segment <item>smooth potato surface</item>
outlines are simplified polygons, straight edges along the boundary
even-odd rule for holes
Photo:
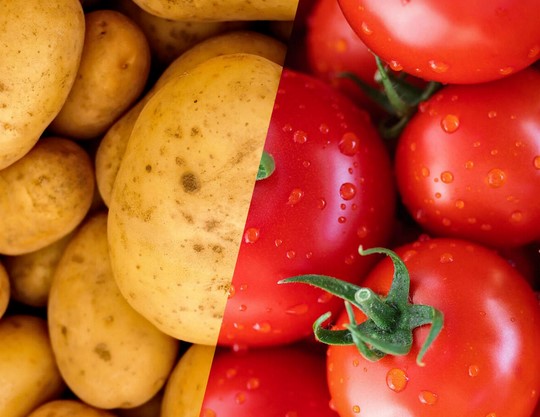
[[[104,409],[136,407],[151,399],[161,388],[175,363],[178,349],[178,341],[164,334],[129,306],[118,290],[111,271],[107,239],[107,216],[105,212],[92,215],[81,227],[70,241],[56,269],[50,292],[47,312],[52,346],[60,371],[69,388],[82,400],[92,406]]]
[[[98,409],[90,406],[78,400],[64,399],[60,399],[45,403],[31,413],[26,417],[117,417],[111,412]]]
[[[209,344],[216,343],[251,196],[281,73],[281,66],[265,58],[250,54],[229,54],[209,59],[183,75],[169,80],[147,103],[134,126],[114,187],[109,212],[109,239],[113,272],[121,292],[132,306],[164,332],[176,338],[194,343]],[[152,137],[152,145],[147,142],[147,137]]]
[[[52,2],[37,0],[5,0],[0,3],[0,169],[7,167],[28,153],[61,109],[75,80],[83,49],[85,25],[83,11],[79,0],[56,0]]]

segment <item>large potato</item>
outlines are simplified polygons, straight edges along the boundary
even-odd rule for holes
[[[98,409],[77,400],[67,399],[61,399],[48,402],[40,406],[26,417],[115,417],[115,414],[108,411]]]
[[[86,14],[86,28],[84,45],[80,65],[75,82],[61,110],[50,126],[51,131],[57,135],[80,139],[96,138],[103,134],[126,109],[134,103],[144,89],[150,69],[150,49],[144,33],[132,20],[120,12],[101,9]]]
[[[171,79],[147,102],[135,124],[114,187],[109,212],[109,236],[113,273],[121,291],[132,306],[164,332],[176,338],[195,343],[216,344],[239,246],[278,85],[282,67],[266,58],[250,54],[230,54],[209,59],[183,75]]]
[[[22,157],[31,149],[62,107],[74,82],[80,61],[84,40],[84,29],[85,25],[83,11],[79,0],[56,0],[52,2],[37,0],[5,0],[0,2],[0,169],[7,167]]]
[[[215,347],[204,345],[200,345],[194,344],[184,353],[176,365],[169,378],[166,385],[162,401],[161,413],[160,417],[199,417],[202,404],[204,399],[204,395],[215,352]]]
[[[69,234],[82,220],[87,213],[92,202],[95,183],[93,164],[86,151],[71,140],[55,137],[48,137],[40,140],[28,154],[8,167],[0,171],[0,253],[8,255],[18,255],[38,250]]]
[[[242,21],[269,20],[294,20],[295,15],[298,4],[298,0],[253,0],[249,1],[243,0],[228,0],[217,2],[210,0],[201,0],[197,1],[189,0],[132,0],[149,13],[168,19],[175,20],[208,21],[231,21],[238,20]]]
[[[26,417],[28,413],[38,406],[45,402],[59,397],[65,388],[51,349],[46,321],[38,317],[23,315],[5,316],[0,322],[0,417]]]
[[[285,44],[269,36],[253,31],[232,31],[222,34],[213,36],[196,44],[183,53],[169,65],[148,93],[107,131],[100,143],[96,154],[95,163],[97,186],[105,204],[109,205],[114,182],[134,124],[140,112],[146,103],[158,89],[165,84],[169,78],[173,78],[186,72],[210,58],[226,54],[239,53],[249,53],[259,55],[277,63],[283,65],[286,53]]]
[[[111,271],[107,239],[107,213],[99,213],[89,218],[71,239],[55,271],[50,292],[47,312],[52,346],[61,374],[69,387],[81,400],[95,407],[104,409],[136,407],[151,399],[162,387],[175,363],[178,350],[178,340],[164,334],[129,306],[118,290]]]

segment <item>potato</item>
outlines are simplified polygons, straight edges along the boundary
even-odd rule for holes
[[[113,185],[134,124],[146,102],[166,83],[168,79],[188,71],[210,58],[221,55],[241,52],[259,55],[271,60],[283,66],[286,50],[285,44],[269,36],[253,31],[232,31],[214,36],[202,41],[189,49],[171,63],[161,75],[151,90],[110,128],[101,141],[96,154],[95,165],[97,186],[104,202],[108,206],[110,201]]]
[[[183,75],[171,79],[152,96],[141,112],[135,124],[114,186],[109,212],[109,239],[113,274],[121,292],[132,306],[164,332],[178,339],[201,344],[215,344],[217,339],[248,209],[282,68],[268,59],[252,54],[228,54],[209,59]]]
[[[126,409],[115,409],[114,412],[120,417],[160,417],[161,408],[163,393],[163,388],[161,391],[145,403],[137,407]]]
[[[97,409],[77,400],[67,399],[60,399],[45,403],[31,413],[26,417],[116,417],[115,414],[108,411]]]
[[[57,137],[48,137],[40,140],[28,154],[8,167],[0,171],[0,253],[7,255],[18,255],[38,250],[69,234],[84,218],[92,202],[95,182],[93,164],[85,150],[71,140]]]
[[[84,40],[84,29],[85,25],[83,11],[79,0],[56,0],[52,3],[39,0],[10,0],[0,2],[0,83],[0,170],[12,164],[26,154],[35,144],[62,107],[74,82],[81,57]]]
[[[58,398],[62,393],[65,387],[55,362],[51,348],[45,320],[37,317],[25,315],[4,316],[0,322],[0,412],[1,417],[26,417],[28,413],[44,402]]]
[[[7,271],[2,263],[0,263],[0,320],[5,313],[9,303],[10,297],[11,292],[10,283]]]
[[[215,350],[213,346],[194,344],[184,353],[178,362],[170,376],[166,385],[163,397],[160,417],[199,417],[201,408]]]
[[[166,19],[149,13],[141,8],[131,0],[119,0],[118,10],[125,14],[138,24],[145,34],[148,40],[155,62],[161,67],[168,65],[185,51],[201,41],[222,33],[233,30],[249,29],[250,23],[245,21],[197,21],[175,20]]]
[[[69,243],[56,269],[50,291],[47,313],[52,347],[61,373],[69,388],[83,401],[92,406],[104,409],[136,407],[151,399],[162,387],[175,363],[178,352],[178,341],[164,334],[129,306],[118,290],[111,271],[107,239],[107,213],[98,213],[88,219],[77,232]]]
[[[239,20],[244,21],[267,20],[294,20],[295,15],[298,4],[298,0],[274,0],[270,1],[264,0],[228,0],[220,2],[216,2],[212,0],[201,0],[197,1],[187,0],[132,0],[149,13],[168,19],[175,20],[208,21],[228,21]]]
[[[39,250],[22,255],[5,257],[4,264],[10,278],[11,288],[11,297],[16,300],[26,305],[37,307],[46,307],[49,292],[52,281],[53,274],[63,252],[73,233],[72,232],[62,238]]]
[[[62,108],[50,125],[50,131],[57,135],[78,139],[89,139],[101,136],[114,122],[125,111],[135,102],[145,87],[150,68],[150,50],[144,33],[131,19],[117,11],[101,9],[86,14],[86,28],[83,52],[76,80]]]

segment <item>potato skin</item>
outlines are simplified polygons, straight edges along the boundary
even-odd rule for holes
[[[164,332],[178,339],[201,344],[215,344],[217,339],[251,195],[282,70],[281,66],[265,58],[250,54],[230,54],[209,59],[183,75],[169,80],[147,103],[134,126],[114,187],[109,212],[109,239],[113,272],[121,292],[132,306]],[[152,146],[147,143],[147,137],[152,137]]]
[[[0,384],[2,391],[0,396],[0,416],[5,417],[26,417],[28,413],[44,402],[60,397],[65,387],[55,362],[49,339],[46,321],[37,317],[25,315],[4,316],[0,322]]]
[[[7,255],[18,255],[38,250],[69,234],[80,223],[87,213],[92,202],[95,184],[93,164],[86,151],[71,140],[57,137],[49,137],[41,139],[28,154],[10,166],[0,171],[0,253]]]
[[[110,268],[107,235],[107,214],[103,212],[94,215],[85,222],[70,241],[55,271],[49,297],[47,313],[52,347],[61,373],[69,388],[83,401],[95,407],[105,409],[136,407],[151,399],[161,388],[175,363],[178,350],[178,341],[164,334],[129,306],[117,288]]]
[[[11,292],[11,287],[9,277],[6,269],[4,265],[0,262],[0,319],[2,318],[7,309],[9,303]]]
[[[75,81],[64,105],[49,127],[54,134],[77,139],[89,139],[101,136],[114,122],[120,115],[134,103],[144,89],[150,71],[150,50],[146,37],[138,25],[122,13],[112,10],[100,9],[86,14],[86,28],[84,45],[80,64]]]
[[[65,399],[61,399],[48,402],[40,406],[26,417],[117,417],[113,413],[95,408],[77,400]]]
[[[25,155],[34,145],[61,109],[75,80],[83,49],[85,24],[83,11],[79,0],[56,0],[52,3],[39,0],[10,0],[0,2],[0,83],[0,169],[7,167]]]
[[[286,51],[285,44],[269,36],[257,32],[246,30],[239,30],[213,36],[198,43],[183,53],[167,67],[147,94],[143,97],[108,130],[100,142],[96,155],[95,164],[97,186],[105,204],[109,206],[114,182],[126,148],[129,137],[140,112],[146,103],[158,89],[165,84],[169,78],[173,78],[190,70],[208,59],[225,54],[240,53],[249,53],[262,56],[280,65],[284,63]]]

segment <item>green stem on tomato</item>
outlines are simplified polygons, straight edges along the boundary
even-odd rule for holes
[[[431,306],[414,304],[409,303],[410,278],[407,268],[399,256],[391,250],[383,248],[374,248],[364,251],[361,246],[358,251],[362,256],[378,253],[389,256],[394,266],[393,280],[389,291],[385,297],[378,295],[368,288],[357,286],[348,282],[324,275],[313,274],[296,276],[279,281],[279,283],[305,283],[322,289],[344,300],[349,322],[344,329],[337,330],[325,328],[323,324],[330,318],[331,313],[327,313],[318,318],[313,325],[314,334],[319,341],[331,345],[355,345],[361,354],[368,360],[376,361],[388,354],[395,355],[405,355],[410,352],[413,342],[413,330],[417,327],[430,324],[430,331],[417,356],[417,365],[424,366],[423,357],[442,329],[444,320],[442,312]],[[353,306],[359,308],[368,318],[363,322],[358,324],[355,319]]]
[[[270,153],[263,151],[260,162],[257,174],[256,180],[262,180],[267,178],[271,176],[275,170],[275,163],[274,159]]]

